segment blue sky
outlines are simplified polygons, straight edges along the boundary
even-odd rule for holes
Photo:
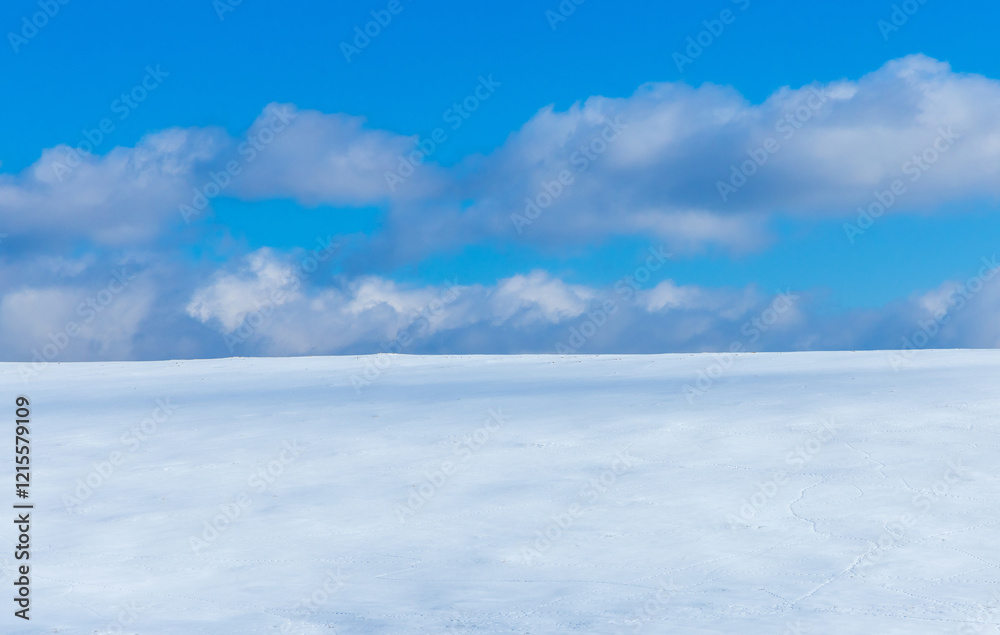
[[[376,352],[426,320],[404,352],[552,352],[607,301],[621,309],[573,352],[725,350],[786,291],[800,298],[752,346],[764,349],[899,348],[917,331],[934,332],[926,347],[997,346],[1000,334],[992,319],[1000,298],[979,268],[996,253],[999,63],[990,43],[1000,7],[921,2],[767,3],[745,0],[710,3],[517,2],[504,4],[377,2],[347,4],[184,1],[155,7],[127,3],[17,0],[0,9],[7,42],[1,53],[6,134],[0,137],[0,355],[17,361]],[[862,234],[844,228],[898,179],[902,193]],[[613,289],[658,247],[672,255],[626,298]],[[80,305],[100,293],[122,266],[137,275],[92,318]],[[183,212],[232,161],[237,169],[196,217]],[[439,136],[410,178],[386,182],[410,153],[434,139]],[[297,269],[319,240],[341,245],[312,273]],[[526,199],[545,200],[547,187],[555,202],[525,224]],[[723,197],[718,188],[743,164],[754,172]],[[977,275],[984,285],[957,308],[954,292]],[[464,291],[438,310],[450,283]],[[911,160],[925,153],[934,160],[917,170]],[[463,100],[476,110],[458,115]]]

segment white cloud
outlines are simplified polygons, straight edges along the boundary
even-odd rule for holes
[[[693,285],[678,286],[673,280],[666,280],[647,291],[640,292],[640,296],[644,301],[645,308],[651,312],[666,311],[677,309],[710,309],[717,310],[735,301],[734,294],[721,290],[709,290]]]
[[[710,288],[667,280],[635,293],[569,284],[540,270],[496,281],[495,286],[406,286],[375,276],[340,280],[333,288],[307,284],[240,337],[241,353],[280,355],[391,351],[390,341],[404,342],[401,352],[555,352],[557,344],[568,342],[574,329],[581,334],[596,324],[577,351],[586,352],[728,350],[734,342],[742,342],[747,350],[787,350],[827,348],[895,348],[944,308],[949,318],[941,322],[928,346],[1000,345],[1000,330],[994,318],[1000,305],[1000,276],[979,277],[986,282],[950,281],[936,289],[879,308],[834,315],[808,292],[763,293],[753,285],[741,288]],[[246,310],[253,306],[250,292],[231,293],[235,274],[221,273],[192,295],[200,300],[188,304],[188,315],[215,328],[221,336],[239,328]],[[240,271],[285,271],[281,255],[257,251]],[[262,274],[240,283],[258,291],[263,285]]]
[[[607,320],[608,328],[592,344],[599,346],[630,346],[653,333],[653,344],[660,346],[729,341],[734,326],[770,301],[752,289],[709,289],[666,281],[649,290],[627,295],[608,289],[569,284],[542,271],[500,279],[493,286],[469,285],[405,286],[377,276],[343,279],[331,288],[307,284],[282,294],[283,302],[268,303],[266,299],[276,289],[287,290],[290,267],[281,255],[262,249],[249,256],[232,271],[217,272],[207,284],[194,291],[186,309],[188,315],[216,329],[222,338],[237,338],[241,352],[275,355],[310,354],[381,350],[391,341],[404,342],[404,352],[436,350],[436,338],[443,338],[445,351],[461,342],[493,351],[500,341],[513,348],[526,347],[537,352],[552,352],[573,326],[598,316],[611,301],[616,317]],[[246,316],[258,312],[254,321]]]
[[[405,285],[379,276],[339,277],[331,284],[303,275],[288,255],[264,248],[222,268],[199,284],[174,267],[150,268],[91,314],[86,299],[98,299],[107,282],[104,263],[85,266],[72,283],[20,285],[0,296],[0,352],[8,359],[27,361],[51,343],[59,348],[55,360],[155,358],[186,356],[340,354],[394,350],[406,353],[553,352],[577,333],[586,334],[578,352],[630,352],[728,350],[733,342],[742,342],[748,350],[898,348],[922,331],[930,335],[925,347],[1000,346],[1000,329],[995,318],[1000,308],[1000,276],[986,268],[966,280],[955,280],[880,308],[834,313],[808,292],[793,291],[798,297],[784,310],[769,315],[776,296],[753,287],[712,288],[666,280],[636,293],[569,283],[542,271],[513,276],[489,285]],[[77,333],[65,338],[69,322],[75,322]],[[9,280],[7,268],[0,266],[0,275]]]
[[[137,279],[115,293],[108,292],[108,287],[95,288],[61,285],[12,290],[0,297],[0,349],[6,356],[28,361],[57,362],[102,359],[130,359],[133,353],[133,342],[151,311],[156,297],[156,290],[147,280]]]
[[[280,306],[301,296],[298,291],[302,281],[301,277],[294,267],[273,257],[271,250],[264,248],[249,255],[240,270],[234,273],[218,272],[211,283],[196,292],[186,308],[188,314],[203,322],[217,321],[226,332],[235,330],[249,313],[260,310],[262,306],[270,304]]]
[[[947,64],[918,55],[896,60],[857,80],[780,89],[759,105],[749,103],[733,89],[707,84],[698,88],[666,83],[644,85],[626,98],[591,97],[565,111],[544,107],[495,151],[444,169],[428,159],[405,185],[392,192],[384,180],[415,147],[416,137],[368,128],[363,118],[270,104],[241,139],[232,139],[213,129],[169,130],[147,136],[134,148],[117,148],[59,176],[53,168],[67,160],[68,147],[49,149],[35,165],[16,176],[0,175],[0,226],[12,234],[50,229],[117,246],[154,238],[177,219],[177,208],[208,182],[208,174],[235,160],[242,171],[220,195],[249,199],[291,198],[307,205],[382,206],[389,211],[384,231],[391,251],[413,260],[438,250],[491,240],[529,242],[542,249],[563,244],[588,244],[615,236],[647,236],[685,253],[713,244],[743,252],[768,244],[767,222],[777,214],[854,218],[858,207],[872,203],[873,192],[900,178],[908,189],[890,213],[936,208],[950,202],[1000,195],[1000,118],[1000,81],[951,71]],[[744,183],[720,196],[719,187],[754,153],[767,158]],[[531,215],[529,200],[538,206],[534,218],[518,232],[511,214]],[[926,170],[919,167],[923,153],[935,159]],[[770,138],[777,150],[760,154]],[[558,182],[562,171],[572,182]],[[940,131],[951,137],[942,144]]]
[[[534,271],[527,275],[518,275],[499,281],[494,289],[489,294],[487,302],[492,320],[496,323],[503,323],[514,318],[517,325],[529,325],[536,322],[558,323],[581,315],[587,307],[588,301],[596,297],[596,291],[580,285],[569,285],[560,280],[553,278],[543,271]]]
[[[217,130],[173,129],[145,136],[135,148],[115,148],[104,156],[80,155],[66,145],[45,151],[39,161],[19,175],[0,175],[0,224],[11,234],[44,234],[48,237],[88,238],[100,244],[113,245],[129,245],[148,240],[161,234],[165,222],[176,219],[178,202],[188,196],[199,167],[216,155],[225,142]]]
[[[338,205],[366,205],[384,202],[391,193],[384,174],[395,170],[402,155],[414,149],[416,138],[365,128],[365,118],[340,114],[326,114],[312,110],[300,111],[291,105],[270,104],[261,114],[245,135],[252,144],[246,148],[245,158],[253,156],[253,160],[244,160],[245,170],[234,183],[238,195],[252,199],[291,197],[309,205],[327,204]],[[259,146],[259,152],[251,154]]]
[[[401,152],[412,150],[413,138],[363,128],[363,118],[298,110],[288,105],[272,104],[265,108],[244,136],[237,140],[214,128],[171,129],[147,135],[133,148],[116,147],[104,155],[88,155],[63,144],[44,151],[39,160],[18,175],[0,174],[0,227],[13,236],[43,234],[47,237],[87,238],[100,245],[125,246],[148,242],[175,228],[181,220],[181,205],[191,205],[210,188],[209,200],[218,196],[250,199],[293,198],[310,205],[321,204],[369,205],[384,202],[389,195],[383,173],[394,168]],[[225,167],[234,163],[239,173],[229,181]],[[212,175],[220,175],[224,185],[218,189]]]
[[[751,104],[733,90],[708,84],[696,89],[677,84],[649,84],[626,98],[592,97],[561,112],[545,107],[493,154],[465,167],[470,176],[461,195],[473,203],[471,209],[454,220],[465,224],[467,239],[497,234],[538,244],[594,242],[615,235],[650,235],[678,249],[689,251],[710,243],[738,250],[756,249],[767,243],[766,222],[776,214],[805,215],[854,219],[857,207],[870,204],[875,189],[887,189],[893,180],[902,179],[907,190],[890,212],[925,210],[948,202],[1000,195],[1000,121],[995,114],[1000,101],[1000,81],[954,72],[945,64],[919,55],[896,60],[857,81],[839,81],[794,89],[782,88],[761,104]],[[750,152],[767,161],[751,167],[746,182],[729,183],[733,168],[751,160]],[[509,215],[531,216],[526,198],[539,204],[540,212],[519,234]],[[556,184],[558,174],[565,169],[572,177],[572,184]],[[719,182],[735,187],[722,199]]]

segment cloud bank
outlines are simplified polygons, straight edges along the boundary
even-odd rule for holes
[[[423,154],[425,138],[370,128],[362,117],[270,104],[238,138],[216,128],[173,129],[150,133],[134,146],[92,156],[65,145],[52,148],[19,174],[0,174],[0,327],[0,355],[7,359],[48,359],[41,349],[58,347],[58,360],[250,354],[283,355],[369,352],[395,347],[407,352],[657,352],[687,350],[726,350],[737,341],[754,350],[899,347],[931,318],[937,325],[927,346],[996,346],[1000,337],[993,317],[1000,299],[988,270],[974,274],[982,288],[969,294],[969,280],[941,281],[942,286],[875,309],[829,316],[818,289],[709,288],[679,283],[662,272],[647,286],[570,284],[553,272],[530,269],[487,285],[406,285],[384,273],[394,267],[477,245],[514,246],[542,253],[596,246],[617,237],[636,238],[686,259],[712,248],[739,254],[768,248],[775,218],[836,219],[854,227],[883,214],[950,214],[969,201],[995,201],[1000,192],[1000,81],[953,71],[944,63],[920,55],[898,59],[861,78],[778,90],[762,103],[752,104],[729,87],[662,83],[644,85],[627,98],[591,97],[564,110],[545,106],[495,150],[444,167]],[[237,201],[291,200],[301,205],[381,209],[385,221],[349,255],[330,255],[315,275],[302,269],[303,252],[265,249],[198,259],[183,255],[217,229],[212,209],[222,199]],[[88,320],[87,300],[101,294],[122,266],[138,275]],[[330,264],[349,258],[372,270],[348,275]],[[790,304],[763,328],[753,322],[775,311],[775,301]],[[78,325],[61,347],[69,323]]]

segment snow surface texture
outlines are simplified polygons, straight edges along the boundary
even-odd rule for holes
[[[997,633],[1000,616],[1000,396],[1000,351],[920,351],[894,372],[886,352],[652,356],[354,357],[48,365],[25,386],[15,364],[0,364],[0,380],[10,417],[17,393],[29,396],[33,407],[33,605],[30,626],[14,618],[11,599],[0,626],[3,633],[776,633]],[[4,585],[11,592],[14,532],[8,521],[3,540]],[[700,379],[701,393],[684,393]]]

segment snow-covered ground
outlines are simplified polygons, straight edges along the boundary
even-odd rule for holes
[[[17,364],[0,364],[7,421],[14,419],[14,397],[27,394],[32,404],[32,621],[14,619],[11,599],[0,624],[3,633],[776,633],[997,633],[1000,602],[1000,351],[921,351],[895,370],[886,352],[652,356],[354,357],[48,365],[24,384]],[[0,532],[5,586],[12,592],[14,526]]]

